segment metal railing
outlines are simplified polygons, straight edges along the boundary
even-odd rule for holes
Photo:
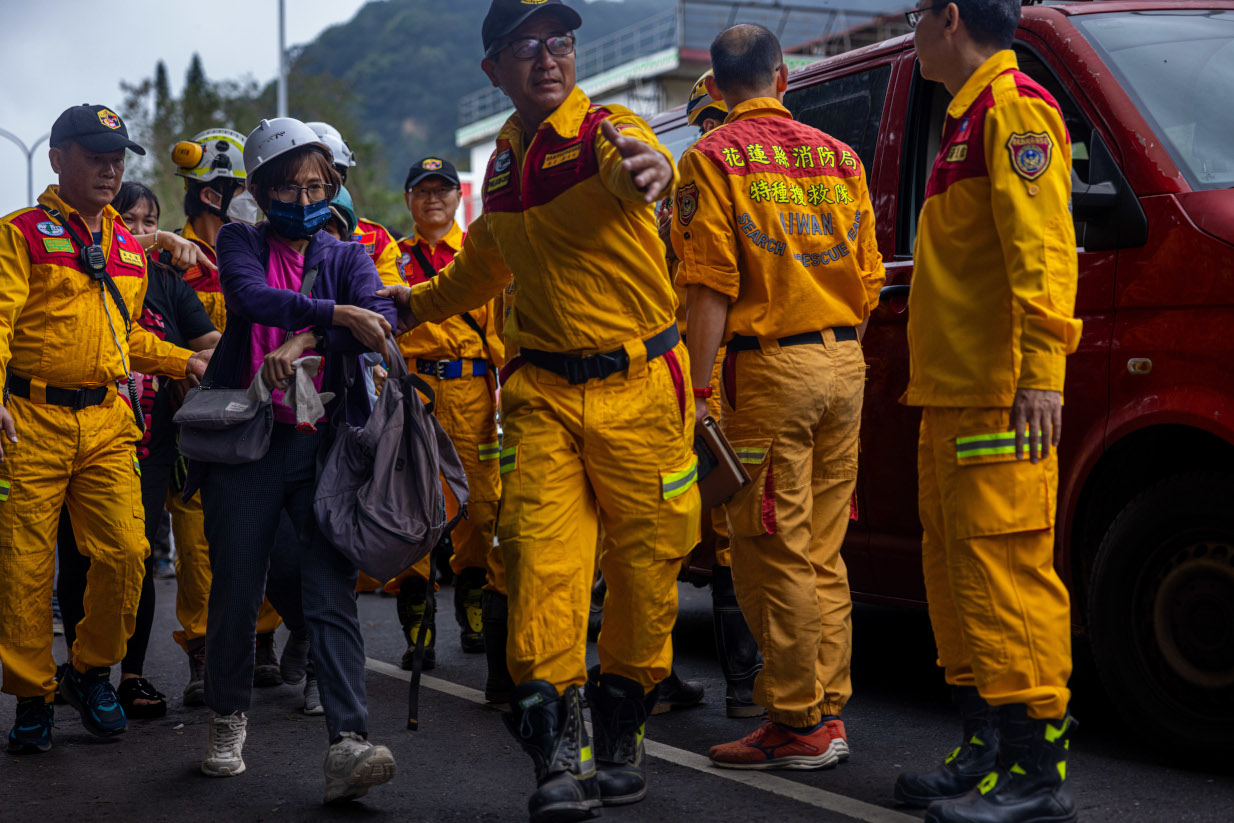
[[[679,45],[679,15],[676,8],[648,18],[640,23],[585,44],[576,63],[576,78],[580,81],[617,68],[639,58]],[[499,88],[489,88],[462,97],[459,104],[459,126],[466,126],[511,108],[509,100]]]

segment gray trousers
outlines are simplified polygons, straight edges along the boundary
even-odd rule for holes
[[[201,489],[213,577],[207,617],[205,703],[218,714],[246,712],[250,707],[255,656],[255,624],[270,572],[272,601],[279,610],[298,593],[290,590],[274,601],[274,592],[287,587],[298,566],[298,591],[331,742],[347,731],[366,736],[365,656],[355,597],[356,568],[321,537],[312,511],[317,453],[325,435],[298,433],[292,425],[275,423],[268,454],[257,462],[234,466],[213,464]],[[275,540],[284,511],[296,533],[294,541]]]

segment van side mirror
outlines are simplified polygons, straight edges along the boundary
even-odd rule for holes
[[[1087,251],[1100,251],[1139,247],[1147,243],[1148,229],[1147,219],[1137,197],[1100,134],[1095,129],[1089,141],[1089,183],[1083,183],[1072,169],[1072,208],[1075,221],[1078,244]]]

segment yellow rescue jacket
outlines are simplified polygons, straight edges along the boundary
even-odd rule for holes
[[[917,406],[1011,407],[1017,388],[1062,391],[1066,356],[1078,346],[1082,323],[1073,317],[1079,267],[1071,208],[1071,146],[1059,106],[1046,90],[1020,71],[1013,51],[1001,51],[990,58],[967,82],[948,107],[941,149],[929,180],[917,232],[908,325],[910,380],[902,402]]]
[[[672,164],[673,158],[642,119],[620,106],[594,106],[577,86],[562,105],[529,137],[515,114],[502,129],[485,175],[482,215],[470,225],[462,250],[448,268],[430,282],[413,287],[411,307],[418,320],[436,322],[492,300],[514,278],[518,284],[504,332],[509,351],[527,348],[561,353],[584,354],[614,350],[629,342],[649,338],[674,323],[675,304],[653,211],[622,166],[622,156],[600,131],[601,122],[609,119],[625,136],[653,146]]]
[[[216,329],[221,332],[225,330],[227,314],[217,272],[200,265],[195,265],[184,271],[183,276],[186,282],[197,294]],[[206,255],[210,262],[217,266],[217,256],[213,247],[195,233],[190,220],[186,222],[180,236],[195,243]]]
[[[127,334],[122,316],[110,295],[81,267],[78,248],[63,227],[38,208],[22,209],[0,219],[0,386],[10,373],[62,388],[99,387],[127,377],[113,334],[113,327],[130,369],[141,373],[183,378],[191,352],[157,338],[138,323],[147,287],[145,254],[114,209],[107,205],[103,212],[101,245],[111,274],[133,320]],[[60,212],[61,222],[69,222],[80,237],[88,241],[91,233],[79,214],[59,198],[58,186],[50,186],[39,198],[39,203]]]
[[[727,296],[730,302],[725,339],[735,334],[771,339],[835,327],[853,327],[865,321],[876,306],[886,276],[875,238],[875,221],[864,171],[855,151],[829,135],[793,120],[787,109],[773,98],[757,98],[735,106],[722,125],[695,143],[680,160],[681,182],[675,195],[672,241],[681,263],[676,280],[681,286],[702,285]]]
[[[392,286],[405,285],[401,273],[399,248],[387,229],[375,222],[359,218],[352,239],[362,244],[376,266],[381,282],[385,285]]]

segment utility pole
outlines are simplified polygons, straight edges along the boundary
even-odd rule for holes
[[[278,72],[277,95],[277,116],[282,117],[288,117],[287,70],[287,57],[285,41],[285,23],[286,17],[285,6],[286,0],[279,0],[278,9]]]
[[[39,145],[50,137],[49,133],[39,137],[28,149],[22,140],[12,133],[0,127],[0,135],[8,139],[14,143],[25,153],[27,161],[27,202],[29,206],[35,205],[33,190],[33,156]]]

